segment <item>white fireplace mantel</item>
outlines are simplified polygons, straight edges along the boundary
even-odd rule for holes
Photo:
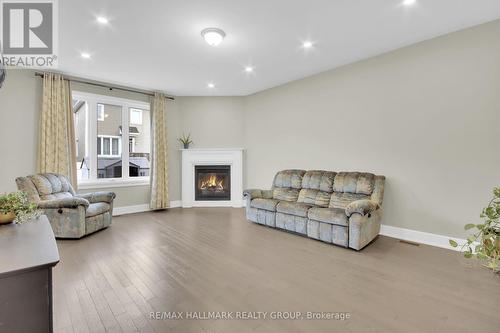
[[[243,206],[243,169],[242,161],[244,148],[191,148],[189,149],[181,149],[182,155],[182,208],[199,207],[233,207],[237,208]],[[231,200],[227,201],[195,201],[195,190],[194,186],[195,180],[195,165],[229,165],[231,169]]]

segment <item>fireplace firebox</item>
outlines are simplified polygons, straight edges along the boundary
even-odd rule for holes
[[[227,201],[231,200],[231,195],[230,190],[231,186],[230,181],[230,165],[204,165],[200,166],[195,166],[195,201]]]

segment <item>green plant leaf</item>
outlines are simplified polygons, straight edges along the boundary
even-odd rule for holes
[[[465,230],[469,230],[475,228],[476,226],[475,224],[469,223],[470,224],[466,224],[464,227]]]
[[[472,253],[467,251],[468,252],[464,252],[464,257],[468,259],[472,257]]]
[[[483,253],[482,252],[478,252],[477,254],[477,258],[483,260],[488,259],[489,257]]]
[[[455,248],[459,245],[458,244],[455,240],[450,239],[449,242],[450,245]]]
[[[488,218],[493,219],[494,219],[496,214],[496,210],[492,207],[487,207],[485,210],[485,214]]]

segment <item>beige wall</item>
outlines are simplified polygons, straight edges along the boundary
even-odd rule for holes
[[[177,140],[183,132],[192,134],[196,147],[239,147],[243,145],[243,99],[239,97],[181,97],[167,104],[169,140],[169,183],[170,201],[181,200],[180,145]],[[4,86],[0,91],[0,115],[1,125],[5,124],[0,132],[0,192],[8,192],[16,190],[14,179],[19,176],[31,174],[36,171],[36,156],[38,129],[38,112],[41,99],[41,80],[34,77],[34,71],[26,70],[9,70],[7,80]],[[86,190],[80,192],[85,192],[101,190],[114,190],[117,194],[116,207],[145,204],[149,202],[149,186],[113,188]],[[77,91],[106,95],[148,102],[150,97],[144,95],[112,90],[81,84],[73,84],[72,88]]]
[[[466,223],[478,221],[479,212],[488,201],[492,187],[500,185],[499,125],[500,117],[500,21],[491,23],[418,44],[367,60],[246,97],[245,126],[245,143],[247,150],[247,186],[268,188],[276,171],[287,168],[370,171],[387,176],[383,224],[445,235],[463,236],[462,226]]]
[[[242,147],[244,138],[243,134],[244,128],[243,124],[244,100],[240,97],[179,97],[177,100],[182,122],[182,131],[186,134],[190,133],[194,143],[193,147],[202,148],[221,148]]]
[[[180,200],[180,158],[178,138],[183,132],[191,133],[196,147],[246,147],[245,186],[268,188],[276,171],[287,168],[370,171],[387,176],[384,224],[451,236],[463,236],[462,224],[477,221],[480,210],[487,201],[492,187],[500,185],[498,142],[498,126],[500,119],[500,21],[491,23],[438,38],[246,97],[179,97],[168,105],[168,114],[171,200]],[[40,81],[29,71],[10,70],[5,87],[0,90],[0,118],[2,126],[0,133],[0,192],[15,190],[14,177],[35,172],[35,164]],[[117,207],[144,204],[149,202],[149,186],[117,188]],[[76,90],[147,101],[149,97],[74,84]]]
[[[41,102],[41,88],[40,79],[34,78],[34,72],[23,70],[8,70],[6,81],[0,91],[0,193],[9,192],[17,190],[15,182],[16,177],[33,173],[36,168],[36,144],[38,140],[38,107]]]
[[[36,157],[38,133],[38,114],[41,101],[41,79],[34,77],[34,72],[29,70],[8,70],[7,79],[3,87],[0,91],[0,123],[2,128],[0,132],[0,193],[13,191],[17,189],[14,181],[16,177],[35,173],[36,167]],[[169,139],[170,143],[169,152],[171,157],[169,162],[170,172],[169,180],[171,200],[180,200],[180,170],[177,151],[176,139],[179,135],[180,121],[176,102],[169,102],[167,107],[169,123]],[[111,190],[117,192],[116,207],[145,204],[149,203],[149,186],[136,186],[132,187],[97,189],[90,191]],[[80,84],[73,84],[72,89],[80,91],[149,102],[149,97],[144,95],[112,90]]]

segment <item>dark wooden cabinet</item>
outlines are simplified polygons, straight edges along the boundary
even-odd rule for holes
[[[30,221],[23,224],[13,224],[0,226],[0,332],[32,333],[43,332],[53,332],[52,295],[52,269],[59,261],[59,255],[54,235],[49,222],[44,215],[36,220]]]

